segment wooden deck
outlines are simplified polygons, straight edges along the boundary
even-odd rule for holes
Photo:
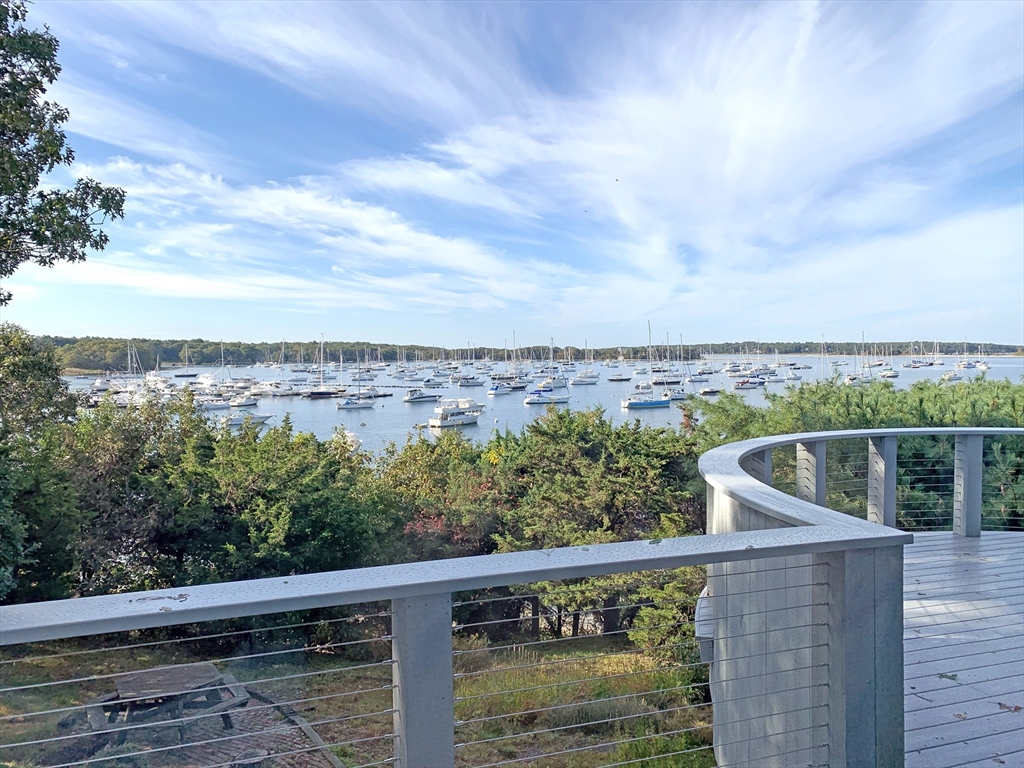
[[[981,538],[968,539],[949,533],[915,534],[915,543],[905,548],[904,595],[906,768],[951,768],[965,766],[1024,766],[1024,532],[983,532]]]

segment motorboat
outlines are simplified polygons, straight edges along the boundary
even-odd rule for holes
[[[568,404],[570,400],[569,394],[560,395],[548,390],[537,389],[528,393],[524,400],[524,405]]]
[[[498,396],[511,394],[514,390],[511,382],[505,381],[495,381],[486,393],[489,396]]]
[[[259,399],[250,395],[239,395],[229,400],[230,407],[237,408],[254,407],[258,405]]]
[[[723,390],[719,388],[711,387],[707,387],[699,390],[699,395],[707,397],[712,396],[716,396],[721,394]]]
[[[666,388],[662,394],[663,399],[665,397],[672,401],[678,401],[686,399],[687,395],[686,391],[681,388]]]
[[[243,426],[247,421],[257,425],[265,424],[272,416],[268,414],[254,414],[248,413],[233,414],[222,416],[220,422],[222,426],[233,427]]]
[[[428,419],[428,426],[436,428],[443,428],[477,424],[479,416],[485,408],[484,404],[477,403],[471,398],[460,398],[458,399],[446,399],[439,401],[434,410],[435,416]]]
[[[208,399],[199,400],[200,408],[205,411],[222,410],[226,410],[231,407],[230,400],[226,398],[212,398]]]
[[[569,380],[569,384],[574,386],[587,385],[596,385],[599,381],[599,375],[593,371],[588,370],[581,372]]]
[[[443,396],[439,393],[430,393],[418,388],[414,388],[408,390],[404,397],[403,395],[402,401],[411,403],[416,402],[436,402]]]

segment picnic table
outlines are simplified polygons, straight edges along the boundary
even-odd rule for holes
[[[185,726],[201,717],[206,717],[220,713],[225,730],[235,727],[227,710],[244,706],[250,697],[245,688],[231,675],[220,671],[211,663],[205,662],[125,674],[114,679],[116,691],[93,700],[87,706],[88,719],[92,730],[103,731],[117,730],[151,721],[158,723],[163,717],[168,719],[166,725],[178,727],[179,743],[183,743]],[[185,714],[190,709],[197,714]]]

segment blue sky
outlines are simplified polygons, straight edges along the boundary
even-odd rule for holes
[[[280,3],[38,2],[29,9],[33,24],[47,23],[61,42],[62,76],[50,95],[72,111],[67,133],[78,157],[74,173],[122,186],[129,192],[126,220],[110,228],[111,244],[84,264],[22,269],[8,285],[16,297],[2,315],[39,333],[262,339],[319,337],[447,345],[521,343],[644,343],[648,318],[658,338],[718,341],[737,339],[930,339],[1024,342],[1024,3],[654,3]]]

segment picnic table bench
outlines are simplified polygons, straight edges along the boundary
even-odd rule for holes
[[[86,707],[90,727],[97,731],[123,731],[127,727],[151,721],[156,725],[163,716],[168,718],[166,725],[178,727],[179,743],[183,743],[185,726],[201,717],[206,717],[220,713],[225,730],[235,727],[227,710],[244,706],[250,697],[245,688],[231,675],[220,671],[211,663],[205,662],[126,674],[115,678],[116,691],[92,700]],[[194,710],[197,714],[187,715],[186,710]]]

